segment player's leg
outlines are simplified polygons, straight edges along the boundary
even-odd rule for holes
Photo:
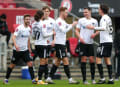
[[[69,61],[67,57],[65,57],[61,60],[63,61],[64,69],[65,73],[69,80],[69,84],[79,84],[79,82],[78,82],[73,79],[72,79],[69,66]]]
[[[49,71],[48,66],[48,58],[46,58],[46,62],[45,66],[44,77],[46,80],[48,77],[48,69]]]
[[[28,68],[29,66],[29,71],[31,78],[33,84],[36,84],[34,72],[33,63],[34,62],[30,61],[28,63],[27,61]]]
[[[100,79],[97,84],[105,84],[106,83],[105,80],[104,75],[102,62],[102,58],[97,57],[96,59],[96,63],[98,68],[99,76],[100,74]]]
[[[43,84],[45,83],[42,81],[42,76],[45,71],[45,66],[46,62],[45,58],[40,58],[40,64],[38,72],[38,83]]]
[[[112,76],[112,66],[110,57],[105,57],[104,60],[105,58],[105,62],[107,66],[109,78],[108,84],[114,84],[114,82]]]
[[[88,47],[89,51],[88,54],[89,58],[90,68],[91,76],[92,84],[96,84],[95,77],[95,63],[94,52],[94,48],[93,44],[90,45],[89,43]]]
[[[83,80],[84,85],[85,84],[89,84],[86,79],[86,65],[88,52],[89,50],[87,45],[85,44],[80,43],[80,48],[81,62],[81,69]]]
[[[90,68],[91,76],[92,84],[96,84],[95,79],[95,63],[94,56],[90,56],[89,58],[90,62]]]
[[[10,64],[8,68],[7,69],[6,76],[4,80],[4,84],[8,84],[8,79],[9,79],[12,72],[12,71],[16,65],[14,64]]]
[[[61,58],[63,62],[64,68],[65,73],[69,80],[69,84],[78,84],[80,83],[72,79],[69,66],[69,61],[67,55],[67,53],[66,46],[61,45],[59,51],[60,51],[60,55],[59,58]]]
[[[106,82],[105,81],[103,69],[102,60],[103,55],[104,51],[103,53],[104,49],[104,47],[101,43],[100,45],[97,49],[97,53],[96,62],[98,70],[100,76],[100,80],[96,83],[99,84],[105,84]]]
[[[48,77],[48,69],[49,71],[48,66],[48,59],[50,58],[51,52],[51,45],[48,45],[47,48],[47,55],[45,67],[45,72],[43,73],[45,73],[44,75],[45,81]]]
[[[86,67],[87,57],[86,56],[82,56],[81,59],[81,69],[83,80],[84,85],[85,84],[89,84],[86,79]]]
[[[8,79],[9,79],[12,71],[18,62],[20,58],[21,55],[19,54],[20,53],[14,50],[13,51],[13,56],[11,62],[11,63],[7,69],[6,76],[4,82],[6,85],[8,83]]]
[[[57,70],[58,66],[59,67],[61,60],[62,59],[58,59],[56,56],[54,59],[55,62],[52,67],[48,78],[46,80],[47,83],[50,84],[54,84],[53,80],[52,79],[54,75]]]
[[[28,67],[31,78],[33,84],[35,84],[36,83],[35,78],[33,66],[33,60],[30,56],[30,54],[28,50],[23,52],[22,53],[22,58],[24,61],[25,62],[26,62]]]
[[[111,60],[110,56],[111,58],[112,48],[112,43],[106,43],[104,46],[104,56],[105,62],[107,66],[109,78],[108,84],[114,84],[114,81],[112,77],[112,67]]]
[[[37,84],[48,84],[42,81],[42,76],[45,71],[46,60],[47,54],[46,56],[47,52],[46,46],[38,45],[39,46],[35,46],[37,54],[39,55],[40,61],[40,65],[38,71],[38,80]]]

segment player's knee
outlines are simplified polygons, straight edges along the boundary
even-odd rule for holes
[[[54,65],[59,66],[60,65],[60,61],[58,61],[54,63],[56,64]]]
[[[69,65],[69,61],[68,58],[64,58],[63,61],[64,66],[65,65]]]
[[[82,57],[81,62],[87,62],[87,61],[86,57]]]
[[[16,65],[15,64],[12,64],[9,66],[12,70]]]
[[[94,58],[90,58],[90,63],[94,63],[94,61],[95,63]]]
[[[65,65],[69,65],[69,61],[67,60],[66,60],[62,63]]]
[[[105,61],[106,65],[111,65],[111,63],[110,59]]]
[[[99,58],[96,58],[96,64],[101,64],[102,62],[103,61]]]
[[[40,65],[45,65],[46,64],[46,60],[43,58],[41,58],[40,61]]]

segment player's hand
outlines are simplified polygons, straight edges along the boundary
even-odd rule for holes
[[[73,27],[77,25],[79,23],[76,21],[75,20],[72,24]]]
[[[16,50],[16,51],[20,51],[19,47],[17,46],[15,46]]]
[[[56,35],[56,33],[53,29],[53,35]]]
[[[85,41],[81,38],[80,37],[80,42],[83,44],[85,44]]]
[[[47,44],[51,43],[49,42],[51,41],[47,40]]]
[[[29,49],[29,52],[32,53],[32,51],[33,50]]]
[[[89,29],[94,29],[94,26],[90,25],[87,25],[86,28]]]
[[[94,33],[93,35],[92,33],[91,38],[94,39],[96,35]]]
[[[52,41],[51,46],[54,47],[55,45],[55,41]]]

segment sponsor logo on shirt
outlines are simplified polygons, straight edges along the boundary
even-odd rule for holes
[[[46,26],[47,25],[43,24],[43,28],[46,28]]]
[[[60,21],[58,24],[60,27],[62,25]]]

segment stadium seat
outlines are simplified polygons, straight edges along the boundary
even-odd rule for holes
[[[3,3],[0,3],[0,8],[5,8]]]
[[[20,24],[13,24],[13,31],[12,29],[13,33],[15,30],[19,25]]]
[[[16,8],[16,3],[8,3],[6,7],[7,8]]]
[[[76,49],[78,43],[78,39],[73,37],[72,37],[68,39],[69,41],[70,48],[69,46],[71,54],[71,55],[75,57],[78,57],[78,55],[79,54],[75,53],[75,49]]]

